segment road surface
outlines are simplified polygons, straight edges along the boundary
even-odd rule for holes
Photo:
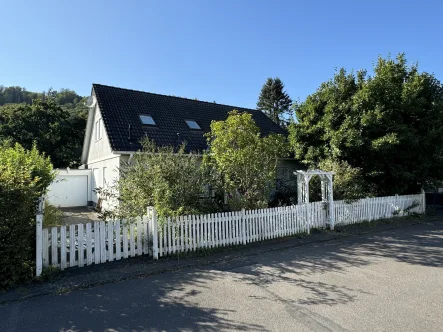
[[[281,250],[208,266],[109,284],[63,294],[42,296],[0,306],[0,331],[8,332],[21,331],[341,331],[443,331],[443,222],[435,222],[415,225],[337,240]]]

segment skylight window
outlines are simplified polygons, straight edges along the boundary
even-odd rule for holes
[[[197,123],[196,121],[192,120],[185,120],[186,123],[190,129],[195,129],[200,130],[201,128]]]
[[[153,118],[151,117],[153,116],[147,115],[140,115],[140,119],[143,125],[156,125],[156,124]]]

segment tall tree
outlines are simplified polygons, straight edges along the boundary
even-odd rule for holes
[[[45,153],[51,160],[55,167],[74,167],[79,165],[84,133],[86,122],[84,118],[72,114],[58,105],[51,99],[42,100],[36,98],[31,105],[25,104],[10,104],[0,107],[0,139],[4,139],[19,143],[27,149],[32,149],[34,142],[38,150]]]
[[[344,161],[351,167],[360,169],[363,178],[369,189],[368,194],[383,195],[417,192],[421,186],[436,184],[443,179],[442,165],[443,157],[443,86],[432,74],[420,72],[417,65],[408,66],[404,53],[395,59],[379,57],[372,77],[368,76],[364,70],[356,73],[347,73],[343,68],[335,74],[334,78],[322,84],[319,89],[296,108],[297,124],[291,124],[289,129],[291,145],[298,159],[313,167],[317,167],[323,160]]]
[[[263,86],[257,103],[257,108],[263,112],[269,117],[277,124],[287,124],[291,116],[291,109],[292,101],[288,94],[284,90],[284,85],[280,79],[277,77],[275,78],[268,78],[266,82]]]
[[[208,153],[204,155],[203,164],[207,169],[213,170],[212,179],[216,181],[215,186],[223,190],[228,196],[228,202],[233,209],[247,208],[249,209],[267,206],[270,193],[275,185],[278,159],[285,156],[287,149],[285,137],[281,135],[271,134],[266,137],[261,137],[259,129],[249,113],[239,113],[233,110],[225,121],[212,121],[211,126],[211,131],[206,134],[209,147]]]

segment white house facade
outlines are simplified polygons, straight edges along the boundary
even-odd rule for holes
[[[140,141],[144,137],[148,137],[158,145],[178,146],[185,142],[188,150],[202,152],[207,149],[206,139],[203,135],[210,130],[210,125],[213,120],[217,121],[226,119],[229,112],[235,109],[241,112],[247,112],[251,114],[263,135],[274,133],[287,135],[287,133],[260,111],[176,97],[125,89],[97,84],[93,84],[92,91],[87,103],[89,110],[81,159],[83,176],[87,174],[86,178],[75,177],[74,173],[61,171],[58,177],[66,177],[70,179],[71,188],[66,187],[62,193],[58,193],[61,189],[62,185],[54,187],[53,194],[64,199],[53,200],[58,206],[72,206],[72,204],[86,204],[93,207],[99,204],[106,207],[106,202],[102,202],[96,189],[105,187],[111,184],[119,178],[119,169],[122,163],[130,160],[132,155],[141,149]],[[278,173],[281,178],[289,178],[300,165],[292,159],[287,159],[280,162]],[[68,197],[64,194],[73,191],[74,186],[78,197],[69,204]],[[87,193],[81,200],[78,193],[86,191],[78,186],[85,186]]]

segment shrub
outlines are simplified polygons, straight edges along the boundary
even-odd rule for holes
[[[154,206],[160,218],[175,216],[210,212],[211,205],[201,197],[204,187],[203,175],[200,169],[201,156],[193,153],[186,153],[184,144],[177,149],[167,146],[156,146],[154,142],[146,138],[142,143],[143,150],[135,154],[131,162],[120,166],[119,181],[107,188],[98,188],[98,192],[106,201],[105,208],[102,212],[103,219],[123,218],[128,219],[145,214],[148,206]]]
[[[35,225],[36,203],[38,197],[45,193],[46,189],[53,180],[54,176],[50,160],[38,152],[35,146],[30,150],[26,150],[18,144],[11,146],[5,143],[0,146],[0,273],[2,277],[0,281],[0,290],[29,280],[34,276],[35,262]]]
[[[253,209],[267,207],[269,197],[275,185],[276,177],[276,169],[279,158],[286,156],[287,152],[287,146],[284,136],[273,134],[263,137],[251,114],[247,113],[240,113],[233,110],[225,121],[211,121],[211,131],[205,135],[207,139],[209,150],[204,156],[203,162],[204,168],[209,169],[212,174],[211,178],[215,186],[227,193],[227,200],[231,209],[238,210],[243,208],[248,209]]]
[[[274,191],[271,195],[269,202],[269,207],[273,207],[288,206],[297,204],[297,189],[296,182],[292,181],[286,181],[279,179],[277,179],[276,187]]]
[[[63,212],[53,205],[49,203],[46,201],[45,203],[43,221],[43,227],[51,227],[60,226],[61,224],[61,219],[63,215]]]
[[[331,171],[336,173],[333,176],[333,192],[334,200],[344,200],[350,202],[368,196],[367,184],[365,182],[362,176],[361,169],[351,167],[346,161],[337,161],[326,159],[318,164],[318,168],[324,171]],[[310,183],[310,201],[321,201],[321,188],[319,176],[314,176]]]

